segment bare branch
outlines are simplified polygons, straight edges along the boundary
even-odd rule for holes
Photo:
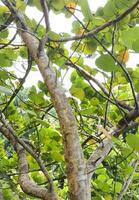
[[[39,53],[44,49],[45,45],[48,40],[48,36],[47,33],[51,30],[50,26],[49,15],[49,10],[47,4],[48,3],[44,0],[40,0],[40,3],[44,14],[46,29],[46,33],[42,39],[40,41],[38,49]]]
[[[49,12],[47,4],[45,0],[40,0],[40,2],[44,15],[46,28],[47,32],[50,30],[50,25],[49,16]]]

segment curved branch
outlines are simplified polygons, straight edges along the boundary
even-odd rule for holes
[[[2,123],[0,123],[0,131],[9,141],[13,146],[18,156],[18,160],[19,176],[19,182],[22,189],[25,193],[30,195],[34,197],[40,198],[43,200],[57,200],[55,193],[49,192],[47,189],[37,185],[36,183],[30,180],[28,173],[28,164],[25,151],[23,147],[19,144],[15,137],[12,135],[10,130]]]
[[[53,182],[46,169],[44,164],[43,163],[43,162],[39,156],[21,139],[16,135],[13,129],[10,125],[8,121],[6,120],[4,115],[1,112],[1,117],[0,119],[2,123],[0,123],[0,129],[3,134],[5,134],[5,138],[6,137],[7,137],[15,149],[18,155],[18,149],[15,148],[19,147],[14,145],[18,145],[20,146],[25,150],[30,153],[31,156],[35,159],[44,175],[45,175],[46,179],[47,179],[50,186],[49,189],[49,190],[53,195],[54,190],[53,186]],[[7,130],[5,133],[4,130]],[[4,128],[4,129],[1,128],[5,127]],[[8,135],[6,135],[7,132]]]
[[[2,49],[10,45],[15,39],[17,35],[17,30],[16,32],[11,40],[7,43],[0,47],[0,49]]]

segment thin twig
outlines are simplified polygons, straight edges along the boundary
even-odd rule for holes
[[[44,14],[46,29],[48,30],[46,31],[47,33],[50,29],[50,25],[49,14],[49,10],[47,5],[46,0],[40,0],[40,3]]]
[[[32,65],[32,59],[28,50],[28,67],[25,74],[23,78],[21,79],[20,84],[18,87],[19,88],[16,88],[14,92],[13,93],[13,94],[10,98],[6,105],[3,109],[2,112],[4,112],[8,107],[13,100],[17,95],[21,89],[23,85],[24,84],[27,77],[31,69]]]
[[[16,30],[16,32],[12,38],[9,42],[0,47],[0,49],[2,49],[8,46],[14,41],[16,37],[18,32]]]
[[[11,14],[5,23],[6,24],[1,24],[0,27],[0,32],[4,30],[13,22],[14,18],[12,15],[13,14]]]

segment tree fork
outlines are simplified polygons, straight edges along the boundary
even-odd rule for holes
[[[91,200],[91,193],[89,185],[88,177],[86,171],[86,165],[83,154],[81,146],[79,139],[79,135],[75,118],[73,114],[72,109],[64,92],[57,79],[56,74],[52,69],[52,65],[43,48],[40,52],[39,49],[39,41],[33,34],[31,30],[27,27],[25,23],[24,18],[15,8],[9,1],[3,0],[3,3],[6,5],[17,20],[17,27],[23,40],[28,48],[41,73],[47,88],[48,88],[50,94],[55,108],[59,118],[60,125],[63,138],[64,150],[65,161],[67,170],[67,176],[69,187],[69,199],[74,200]]]

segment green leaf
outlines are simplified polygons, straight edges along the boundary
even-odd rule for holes
[[[91,54],[95,52],[97,48],[97,44],[95,40],[93,39],[87,39],[84,44],[85,44],[84,53],[87,54]]]
[[[60,35],[52,31],[49,31],[48,33],[48,37],[52,40],[56,40],[60,39]]]
[[[97,108],[90,106],[92,107],[90,107],[86,109],[81,110],[80,113],[83,115],[90,115],[94,113],[94,110]]]
[[[102,164],[100,164],[96,170],[96,172],[94,173],[98,174],[102,174],[106,173],[106,170]]]
[[[96,12],[96,16],[103,16],[104,15],[103,8],[104,7],[99,7]]]
[[[58,152],[58,148],[56,151],[55,147],[51,152],[51,155],[54,160],[59,161],[57,162],[63,161],[63,157],[59,151]]]
[[[109,192],[109,186],[105,181],[105,185],[104,182],[102,182],[98,180],[96,181],[97,185],[101,191],[105,192]]]
[[[121,40],[124,45],[128,48],[133,49],[132,45],[134,44],[135,46],[136,48],[136,45],[134,43],[138,40],[139,40],[139,27],[133,27],[135,28],[130,28],[121,32]]]
[[[24,1],[20,0],[18,0],[16,3],[16,7],[20,10],[24,11],[26,7],[26,5]]]
[[[139,92],[139,86],[138,81],[137,79],[134,83],[136,93],[137,92]]]
[[[91,105],[96,106],[100,104],[99,99],[95,97],[93,97],[90,102],[91,102]]]
[[[47,121],[36,118],[34,118],[36,122],[37,122],[47,128],[51,125],[47,122]]]
[[[70,93],[74,96],[81,100],[83,100],[85,98],[85,94],[82,88],[78,88],[74,86],[72,86],[70,90]]]
[[[45,83],[39,80],[38,83],[38,88],[46,94],[48,93],[48,91],[46,87]]]
[[[132,43],[132,47],[135,52],[138,53],[139,53],[139,39],[138,39]]]
[[[7,58],[7,56],[1,52],[0,55],[0,66],[3,67],[7,67],[11,66],[12,62],[8,59],[10,58]]]
[[[80,31],[82,28],[81,24],[77,21],[74,21],[72,24],[72,32],[76,34],[80,34]]]
[[[42,10],[40,2],[37,0],[33,0],[32,2],[32,6],[37,6],[35,7],[39,10]]]
[[[99,26],[105,23],[105,20],[102,18],[98,17],[94,17],[93,20],[93,24],[97,26]]]
[[[26,110],[26,112],[29,116],[29,117],[33,118],[31,117],[36,117],[36,113],[35,112],[30,110]]]
[[[131,5],[133,4],[131,3],[135,2],[133,0],[129,1],[130,0],[119,0],[121,1],[117,0],[114,0],[115,5],[117,8],[121,10],[122,9],[127,8]]]
[[[0,78],[4,80],[8,79],[8,73],[7,75],[6,71],[4,71],[0,70]]]
[[[16,59],[18,56],[18,52],[13,50],[14,49],[8,48],[4,48],[6,49],[2,49],[0,52],[0,66],[3,67],[10,67],[12,65],[12,61]]]
[[[132,148],[134,148],[132,149],[138,152],[139,152],[139,136],[137,135],[130,134],[126,137],[128,145]]]
[[[18,51],[16,51],[11,48],[6,48],[8,49],[4,49],[3,52],[4,53],[7,55],[5,56],[9,58],[10,61],[11,59],[14,60],[18,57]]]
[[[7,190],[3,190],[3,192],[4,200],[12,200],[10,199],[15,200],[16,200],[16,197],[14,197],[15,193],[14,195],[11,189],[5,189]],[[8,185],[7,188],[9,188]]]
[[[35,172],[34,171],[31,175],[33,179],[36,183],[40,183],[40,184],[45,181],[44,176],[42,174]]]
[[[83,14],[86,19],[87,17],[87,20],[91,20],[92,19],[92,15],[88,2],[88,0],[79,0],[79,4],[81,8]]]
[[[21,47],[20,49],[20,53],[19,51],[21,57],[26,58],[28,57],[27,48],[25,47]]]
[[[105,175],[102,174],[98,176],[97,179],[102,182],[105,182],[107,178],[106,175]]]
[[[125,174],[126,176],[132,173],[133,169],[133,167],[131,166],[125,166],[127,167],[123,169],[124,176]]]
[[[75,71],[74,70],[71,74],[70,80],[73,84],[75,82],[77,77],[79,77],[77,72]]]
[[[120,182],[116,182],[115,185],[115,192],[118,193],[120,192],[122,188],[122,184]]]
[[[79,76],[78,75],[73,83],[73,86],[72,87],[80,88],[85,89],[87,86],[88,88],[88,85],[84,80],[82,77]]]
[[[0,32],[0,39],[4,38],[2,39],[4,39],[8,37],[9,32],[6,28],[6,30]]]
[[[52,0],[51,4],[54,9],[58,11],[63,9],[65,4],[64,0]]]
[[[95,93],[92,88],[88,86],[89,87],[84,88],[85,96],[87,99],[91,99],[94,95]]]
[[[105,5],[103,9],[104,15],[108,17],[112,17],[116,15],[117,11],[117,9],[114,2],[112,1],[107,1],[109,2]]]
[[[116,71],[117,70],[117,66],[115,65],[115,61],[113,59],[110,55],[103,55],[105,54],[101,55],[98,59],[97,57],[95,64],[96,62],[97,67],[98,67],[103,70],[109,72]]]

